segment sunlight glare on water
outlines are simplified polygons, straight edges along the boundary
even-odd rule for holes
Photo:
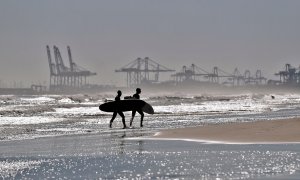
[[[3,178],[28,179],[39,177],[45,179],[49,178],[56,179],[61,178],[72,179],[76,178],[85,179],[131,179],[135,178],[148,179],[242,179],[270,177],[281,175],[298,174],[300,163],[300,148],[298,144],[264,145],[243,145],[205,144],[197,142],[171,141],[159,141],[147,140],[142,137],[149,137],[163,129],[200,126],[233,122],[242,122],[300,117],[300,95],[276,95],[275,100],[268,95],[247,94],[235,96],[195,96],[182,97],[178,96],[172,97],[163,96],[159,97],[147,97],[146,101],[152,105],[156,113],[152,115],[146,114],[144,120],[144,128],[139,127],[140,117],[138,113],[133,122],[133,128],[122,130],[121,118],[117,116],[112,129],[107,128],[111,117],[111,113],[101,112],[98,107],[106,97],[102,96],[75,95],[71,96],[50,95],[46,96],[0,96],[0,123],[1,145],[0,173]],[[127,125],[132,112],[125,112]],[[127,138],[139,138],[139,140],[131,140]]]

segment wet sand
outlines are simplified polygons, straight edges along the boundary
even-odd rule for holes
[[[250,122],[238,123],[232,123],[216,125],[210,125],[198,127],[194,127],[177,129],[165,130],[155,135],[155,138],[182,139],[186,139],[204,141],[215,141],[219,142],[240,143],[300,143],[300,118],[293,118],[295,119],[274,120]]]

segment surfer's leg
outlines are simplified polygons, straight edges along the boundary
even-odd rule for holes
[[[114,112],[111,120],[110,119],[109,127],[112,128],[112,124],[115,118],[116,118],[117,112]]]
[[[126,128],[125,117],[122,111],[118,112],[118,114],[122,117],[123,129],[125,129]]]
[[[143,127],[143,122],[144,114],[142,110],[138,110],[138,112],[141,116],[140,127]]]
[[[130,122],[130,126],[131,128],[132,124],[134,117],[136,113],[135,109],[133,112],[132,110],[132,116]]]

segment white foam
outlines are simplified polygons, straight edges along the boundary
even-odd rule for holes
[[[48,112],[46,113],[57,114],[72,115],[76,115],[80,114],[85,115],[95,115],[100,113],[98,112],[100,112],[98,107],[77,107],[73,108],[57,108],[56,107],[55,112]]]
[[[64,98],[58,101],[60,103],[74,103],[74,101],[69,98]]]
[[[0,117],[0,125],[8,125],[10,124],[15,125],[32,124],[50,123],[53,122],[59,122],[65,120],[62,118],[46,117],[34,116],[32,117]]]
[[[20,98],[21,101],[26,101],[32,103],[43,103],[53,101],[55,101],[55,99],[48,97],[42,97],[44,96],[40,97],[26,98]]]

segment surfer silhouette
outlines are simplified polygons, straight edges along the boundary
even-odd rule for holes
[[[136,113],[136,111],[141,115],[140,127],[143,127],[143,122],[144,114],[142,110],[143,109],[137,109],[139,110],[133,110],[132,113],[132,117],[130,121],[130,128],[132,125],[132,123]],[[133,99],[140,99],[140,95],[139,94],[141,93],[141,89],[139,87],[138,89],[137,87],[136,92],[133,96]]]
[[[118,113],[122,118],[123,128],[124,130],[126,127],[125,121],[125,117],[122,111],[116,110],[118,111],[114,111],[113,114],[112,119],[110,121],[109,127],[112,128],[112,124]],[[118,95],[115,97],[115,100],[116,102],[121,100],[121,98],[120,98],[122,94],[122,93],[119,89],[117,92]]]

